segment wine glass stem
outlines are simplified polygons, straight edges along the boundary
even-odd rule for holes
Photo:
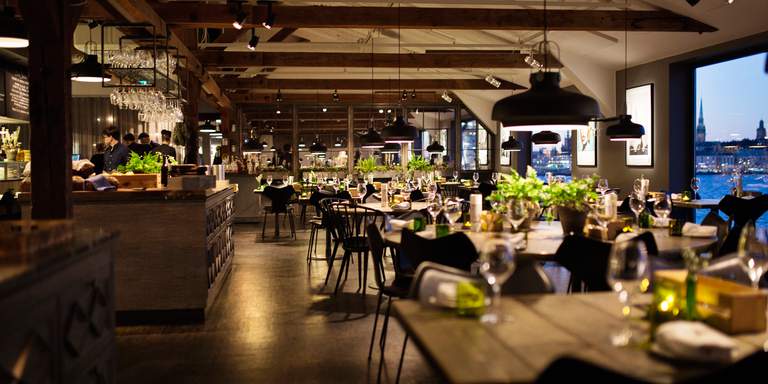
[[[501,285],[497,282],[491,285],[493,295],[492,302],[492,306],[494,314],[496,315],[498,319],[501,319]]]

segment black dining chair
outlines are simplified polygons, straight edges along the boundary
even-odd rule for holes
[[[342,274],[347,275],[350,262],[353,254],[358,254],[358,291],[362,290],[362,294],[365,295],[367,283],[369,245],[367,227],[372,224],[382,229],[384,222],[384,215],[379,211],[345,202],[330,204],[328,208],[332,222],[337,232],[339,241],[344,252],[333,295],[337,295],[342,279]],[[331,272],[330,266],[327,274]]]
[[[538,261],[532,258],[526,257],[520,257],[516,259],[514,272],[510,277],[502,286],[502,294],[506,295],[525,294],[538,294],[555,293],[554,285],[549,277],[543,269]]]
[[[496,189],[497,191],[497,186],[487,181],[484,181],[479,184],[478,189],[483,197],[483,210],[490,210],[491,208],[490,202],[485,199],[490,196]]]
[[[447,236],[436,239],[427,239],[418,235],[412,231],[406,229],[402,231],[400,250],[401,265],[405,267],[410,266],[412,271],[416,268],[423,262],[427,261],[437,263],[470,272],[472,263],[477,260],[478,254],[476,248],[469,238],[462,232],[453,233]]]
[[[438,191],[441,195],[443,199],[454,197],[459,197],[459,190],[460,185],[455,183],[449,184],[439,184],[440,190]]]
[[[606,273],[612,244],[583,236],[569,235],[563,239],[555,254],[554,260],[569,271],[571,275],[568,289],[569,293],[574,291],[583,292],[610,291],[611,289],[608,283]]]
[[[339,203],[348,203],[348,201],[344,199],[333,197],[328,197],[320,200],[319,205],[323,226],[326,230],[325,243],[325,247],[326,261],[328,265],[328,270],[324,282],[324,286],[326,286],[328,282],[333,264],[336,258],[338,249],[341,243],[341,239],[339,234],[340,228],[339,230],[340,225],[330,211],[330,206]]]
[[[385,250],[385,245],[379,228],[374,224],[369,224],[367,228],[369,245],[373,262],[375,282],[379,292],[377,296],[377,303],[369,350],[368,360],[371,360],[372,354],[382,302],[385,295],[387,299],[386,309],[379,342],[382,352],[385,347],[387,333],[392,299],[397,299],[406,297],[409,292],[412,276],[406,275],[400,270],[397,260],[393,261],[395,274],[394,278],[388,281],[384,272],[384,262],[383,258]],[[379,369],[379,378],[381,370],[381,363]]]
[[[322,214],[322,209],[320,205],[320,201],[326,198],[333,197],[333,194],[326,191],[319,190],[313,192],[310,196],[308,203],[315,208],[315,216],[309,220],[310,226],[310,235],[307,254],[307,263],[311,264],[312,259],[321,260],[315,256],[317,247],[318,235],[319,231],[326,229],[326,224]]]
[[[289,221],[292,239],[296,239],[296,234],[293,213],[292,201],[295,195],[295,191],[292,186],[287,186],[278,188],[273,186],[266,186],[263,192],[264,196],[270,200],[270,204],[263,206],[264,215],[262,229],[262,238],[265,238],[265,232],[268,215],[274,214],[275,234],[275,238],[279,238],[280,223],[279,218],[281,214],[285,215]]]
[[[366,192],[362,199],[362,203],[366,203],[368,198],[372,196],[376,191],[375,187],[371,184],[366,184]]]
[[[417,201],[421,201],[425,199],[425,196],[421,190],[416,189],[412,191],[411,192],[409,196],[410,200],[410,201],[414,202]]]
[[[717,254],[723,255],[728,254],[736,251],[738,247],[738,241],[743,227],[750,221],[755,222],[764,214],[768,211],[768,195],[764,195],[749,199],[740,198],[730,195],[725,195],[718,205],[718,209],[727,215],[731,224],[726,237]]]

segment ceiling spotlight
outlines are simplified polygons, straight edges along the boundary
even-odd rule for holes
[[[248,43],[248,47],[251,51],[255,51],[257,44],[258,46],[259,41],[259,37],[256,35],[255,28],[252,31],[251,37]]]
[[[340,101],[340,97],[337,91],[338,90],[334,90],[332,97],[334,102],[338,102]]]
[[[384,110],[383,109],[379,109],[378,112],[378,113],[383,114],[384,112]]]
[[[270,1],[267,5],[267,15],[266,19],[262,24],[265,28],[270,29],[274,26],[275,19],[275,15],[272,11],[272,4]]]
[[[685,0],[687,1],[689,5],[694,6],[698,4],[700,0]]]
[[[387,111],[386,111],[388,114],[392,112],[392,110],[391,109],[387,109]]]
[[[734,3],[736,1],[734,0],[727,0],[727,4],[729,4],[729,5]]]
[[[489,74],[485,77],[485,81],[496,88],[498,88],[501,86],[501,82],[490,74]]]
[[[417,97],[416,91],[414,88],[411,93],[411,98],[414,99]]]
[[[277,109],[276,112],[276,114],[279,114],[277,115],[281,114],[281,110],[279,109]]]
[[[528,54],[524,59],[525,63],[527,64],[534,69],[540,69],[543,67],[539,61],[535,59],[532,55]]]
[[[408,94],[407,90],[404,89],[402,92],[401,99],[402,100],[404,101],[408,99]]]
[[[237,13],[235,19],[232,24],[233,27],[238,30],[241,30],[244,26],[247,19],[247,15],[241,8]]]
[[[276,98],[275,97],[276,102],[282,102],[283,100],[282,94],[280,88],[277,93]]]
[[[441,96],[442,99],[448,103],[452,103],[453,99],[452,98],[448,93],[447,90],[444,90]]]
[[[322,112],[327,112],[327,108],[325,107],[323,107],[322,110]]]
[[[29,46],[29,42],[24,25],[20,20],[16,19],[14,8],[6,5],[1,14],[0,15],[0,48],[24,48]]]

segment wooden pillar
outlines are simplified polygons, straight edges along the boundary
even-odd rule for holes
[[[221,130],[223,137],[220,153],[223,163],[225,159],[230,159],[231,157],[230,145],[232,134],[232,108],[224,107],[219,110],[221,117]]]
[[[299,128],[298,109],[296,105],[292,105],[292,123],[291,146],[291,171],[293,176],[298,180],[300,179],[299,174],[299,163],[300,155],[298,150],[299,134]]]
[[[461,169],[462,141],[461,120],[462,122],[461,109],[462,111],[461,104],[456,97],[456,101],[454,104],[455,117],[454,124],[454,146],[453,157],[454,170],[458,171],[461,178]]]
[[[348,117],[347,120],[348,124],[347,129],[347,145],[348,167],[348,174],[351,179],[354,169],[354,159],[355,155],[354,153],[355,149],[354,144],[354,109],[352,105],[348,105],[347,108]]]
[[[33,219],[63,219],[72,217],[71,178],[72,130],[70,117],[71,107],[71,80],[69,76],[74,30],[83,5],[72,6],[69,1],[51,0],[26,0],[19,3],[30,41],[29,50],[29,70],[30,144],[32,160],[32,210],[31,215]]]
[[[198,118],[199,100],[201,88],[201,83],[195,76],[189,75],[190,79],[187,90],[187,102],[183,109],[186,140],[184,164],[197,164],[199,144],[199,125]]]

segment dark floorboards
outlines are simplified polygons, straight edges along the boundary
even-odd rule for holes
[[[204,324],[173,326],[135,326],[118,328],[118,383],[358,383],[375,382],[379,355],[376,347],[371,363],[366,360],[376,302],[376,292],[370,288],[364,298],[357,292],[357,265],[352,266],[343,292],[337,297],[330,296],[336,273],[324,289],[323,282],[327,269],[325,261],[314,261],[309,269],[305,261],[309,230],[299,230],[297,240],[261,241],[261,226],[251,225],[237,225],[235,234],[236,250],[232,272]],[[441,381],[411,343],[407,349],[401,381],[405,383],[431,383]],[[393,317],[390,328],[385,358],[386,364],[382,382],[393,382],[404,334]],[[555,280],[564,280],[554,269]],[[369,272],[369,284],[373,284],[373,275]],[[319,252],[323,250],[321,237]]]

